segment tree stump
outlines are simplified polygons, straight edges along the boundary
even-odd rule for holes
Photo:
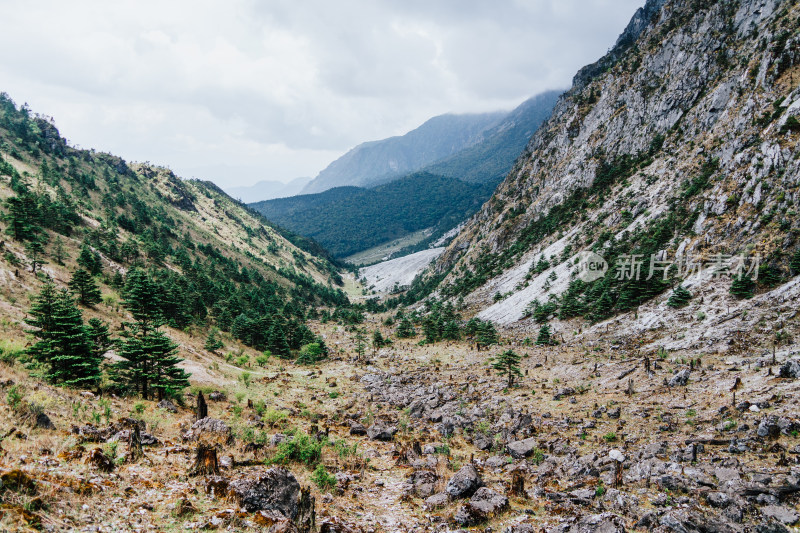
[[[202,391],[200,391],[197,398],[196,413],[196,420],[200,420],[208,416],[208,409],[207,404],[203,395]]]
[[[510,492],[509,490],[511,496],[522,497],[526,497],[524,486],[524,482],[525,480],[523,472],[517,469],[512,471],[510,486]]]
[[[616,466],[614,483],[614,487],[617,488],[621,487],[623,483],[623,466],[621,461],[615,461]]]
[[[315,499],[311,494],[310,488],[306,487],[302,487],[298,507],[298,516],[294,519],[300,533],[312,533],[317,531],[315,518]]]
[[[200,443],[196,451],[195,460],[193,467],[190,471],[190,475],[219,475],[219,467],[217,458],[216,447],[204,443]]]
[[[129,462],[136,462],[144,456],[141,440],[140,428],[138,422],[136,420],[129,422],[128,450],[128,456],[127,458]]]

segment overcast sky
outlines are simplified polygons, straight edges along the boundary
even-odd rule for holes
[[[300,176],[312,176],[357,143],[405,133],[433,116],[450,112],[475,112],[511,108],[542,90],[568,87],[576,70],[604,54],[644,0],[394,0],[350,0],[102,1],[3,1],[0,37],[0,87],[19,104],[27,101],[35,112],[53,116],[62,134],[74,145],[111,152],[132,161],[147,161],[168,166],[184,177],[212,179],[222,186],[245,185],[265,178],[285,181]]]

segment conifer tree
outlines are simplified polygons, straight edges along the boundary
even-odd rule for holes
[[[25,243],[25,247],[28,258],[31,264],[31,269],[34,274],[40,266],[47,263],[43,256],[45,251],[42,237],[38,235],[33,237]]]
[[[373,352],[377,352],[381,348],[391,343],[388,339],[384,338],[380,330],[376,329],[373,334],[372,339]]]
[[[31,239],[38,235],[41,231],[36,221],[36,201],[30,193],[25,192],[5,200],[5,204],[7,211],[3,218],[7,223],[7,227],[6,231],[17,241],[26,241]]]
[[[442,334],[442,338],[449,340],[459,340],[461,337],[461,328],[456,320],[450,320],[445,323]]]
[[[747,299],[752,297],[755,284],[751,277],[747,274],[743,274],[733,278],[730,288],[730,293],[740,299]]]
[[[488,321],[481,321],[477,333],[476,344],[479,351],[491,345],[497,344],[499,340],[496,330],[492,322]]]
[[[758,277],[758,283],[763,286],[768,287],[773,287],[777,285],[781,282],[781,276],[779,270],[768,264],[763,264],[759,266]]]
[[[355,351],[358,356],[359,360],[363,359],[366,349],[366,336],[364,330],[360,328],[356,328],[354,339],[355,343]]]
[[[551,332],[549,324],[544,324],[540,328],[536,342],[537,345],[550,345],[552,342],[551,336]]]
[[[319,343],[310,343],[301,347],[296,361],[298,364],[309,365],[314,364],[321,359],[325,357],[322,348]]]
[[[493,367],[499,374],[507,376],[508,382],[508,388],[513,387],[514,378],[522,376],[519,366],[522,357],[510,349],[494,358]]]
[[[88,246],[88,244],[84,243],[81,248],[80,254],[77,259],[77,263],[85,269],[91,274],[96,275],[102,273],[102,263],[99,254]]]
[[[123,302],[126,308],[130,311],[143,333],[160,326],[165,322],[160,308],[161,298],[161,292],[147,273],[140,269],[136,268],[130,270],[126,277],[123,293]]]
[[[92,276],[86,271],[82,269],[78,269],[73,274],[72,278],[68,284],[70,289],[78,298],[80,304],[88,307],[92,307],[96,304],[102,301],[101,293]]]
[[[60,236],[56,236],[54,241],[51,255],[55,261],[59,265],[63,265],[66,254],[64,247],[63,242]]]
[[[205,343],[204,348],[210,352],[215,353],[224,346],[224,343],[218,338],[219,330],[213,326],[210,330]]]
[[[395,334],[399,338],[410,338],[415,336],[416,332],[414,326],[408,318],[404,316],[399,324]]]
[[[684,306],[688,304],[689,300],[692,298],[692,294],[685,288],[681,284],[674,289],[667,302],[667,305],[674,308],[679,308]]]
[[[794,273],[795,275],[800,274],[800,247],[793,255],[790,260],[790,268]]]
[[[48,282],[36,298],[30,312],[31,318],[25,322],[38,329],[33,334],[41,340],[29,349],[29,353],[40,363],[46,366],[45,376],[48,381],[78,387],[87,387],[95,385],[100,379],[100,359],[93,350],[80,310],[76,307],[71,295],[67,290],[57,290],[52,282]]]
[[[92,350],[96,358],[101,361],[108,350],[115,344],[109,334],[109,329],[107,324],[97,318],[91,318],[88,323],[87,328],[87,335],[92,346]]]

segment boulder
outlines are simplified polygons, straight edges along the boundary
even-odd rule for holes
[[[361,423],[353,422],[350,427],[349,435],[362,436],[367,435],[367,429]]]
[[[513,441],[507,444],[507,448],[512,457],[516,459],[521,459],[530,455],[531,455],[536,448],[536,440],[532,437],[517,441]]]
[[[471,498],[469,504],[474,508],[479,510],[487,516],[492,516],[507,509],[509,505],[509,501],[507,497],[492,490],[486,487],[480,487]]]
[[[795,510],[785,506],[779,505],[769,505],[760,508],[762,515],[776,519],[779,522],[786,525],[795,525],[800,519],[800,514]]]
[[[265,511],[277,511],[287,518],[293,520],[299,516],[300,485],[294,475],[285,468],[281,467],[277,467],[264,471],[258,471],[249,473],[230,482],[229,487],[230,494],[234,497],[238,504],[248,512]]]
[[[612,513],[607,512],[599,514],[584,516],[565,531],[569,533],[625,533],[626,529],[624,525],[624,520],[618,516]]]
[[[367,433],[368,437],[372,440],[385,441],[391,441],[395,432],[395,428],[376,423],[371,426],[367,429]]]
[[[779,377],[787,378],[796,379],[800,377],[800,360],[789,360],[780,367],[779,373]]]
[[[206,417],[195,422],[188,431],[184,432],[183,437],[184,441],[193,441],[202,442],[208,444],[230,444],[234,441],[230,426],[221,420]]]
[[[472,440],[472,444],[479,450],[483,451],[491,449],[493,442],[491,437],[481,432],[478,432],[473,435]]]
[[[446,488],[446,492],[453,498],[463,498],[472,496],[482,484],[481,478],[473,465],[469,464],[464,466],[455,474],[451,478],[448,482]]]
[[[429,497],[425,500],[425,504],[428,509],[439,509],[445,507],[449,501],[449,495],[445,492],[440,492]]]
[[[776,438],[780,436],[781,430],[778,424],[778,418],[775,416],[765,416],[760,422],[756,432],[759,437],[766,438]]]
[[[687,386],[691,370],[687,368],[677,373],[669,380],[667,384],[671,387],[682,386]]]
[[[158,408],[163,409],[171,413],[177,413],[178,409],[173,402],[167,399],[162,399],[157,405]]]
[[[419,498],[427,498],[434,494],[437,477],[436,473],[431,470],[415,470],[409,477],[409,481],[413,487],[413,491]]]

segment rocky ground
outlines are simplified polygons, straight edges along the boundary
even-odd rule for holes
[[[650,352],[639,348],[645,339],[617,338],[611,334],[546,348],[530,346],[523,338],[504,337],[504,345],[479,352],[465,341],[422,346],[413,338],[355,360],[351,333],[341,326],[316,324],[335,354],[315,367],[301,367],[273,357],[265,367],[228,375],[225,387],[194,387],[185,397],[185,406],[52,388],[31,378],[18,363],[2,363],[2,457],[0,463],[2,530],[93,531],[178,531],[200,529],[287,531],[449,531],[465,529],[484,531],[786,531],[799,524],[800,471],[799,362],[741,353]],[[511,388],[488,366],[488,357],[510,347],[524,355],[520,382]],[[194,408],[202,391],[209,415],[198,422]],[[214,450],[217,462],[197,460],[198,449]],[[143,445],[143,457],[130,443],[137,433]],[[384,317],[369,317],[371,329]]]

